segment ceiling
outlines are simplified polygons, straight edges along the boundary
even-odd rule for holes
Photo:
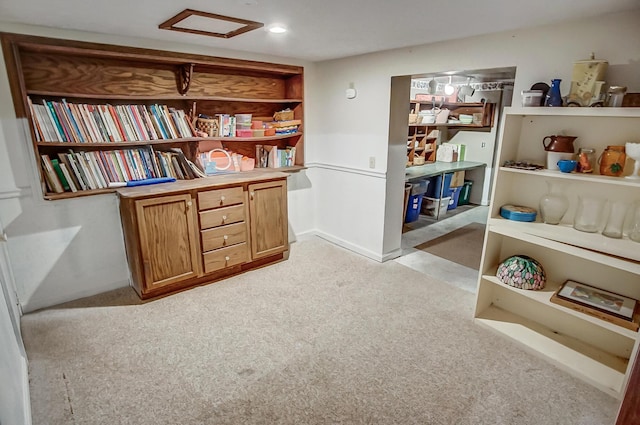
[[[99,1],[77,0],[0,0],[0,21],[29,24],[186,43],[314,61],[333,59],[395,48],[411,46],[508,30],[532,27],[640,8],[640,0],[485,0],[481,2],[473,0],[442,1],[420,0],[398,0],[394,1],[374,0],[189,0],[184,3],[164,0],[117,0]],[[261,28],[228,39],[224,39],[159,29],[158,25],[187,8],[269,24],[278,23],[288,26],[289,32],[285,34],[272,34]]]

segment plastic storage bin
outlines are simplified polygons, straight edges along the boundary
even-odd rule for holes
[[[456,187],[450,188],[449,195],[450,193],[450,200],[447,209],[450,210],[457,208],[462,187],[461,185],[460,187]]]
[[[439,213],[438,218],[441,218],[446,215],[446,214],[451,197],[445,197],[441,199],[428,197],[425,196],[423,199],[422,209],[422,213],[429,216],[435,217],[439,209]]]
[[[442,175],[438,175],[430,178],[429,188],[428,186],[427,196],[431,198],[440,198],[440,190],[442,179]],[[443,191],[442,192],[443,196],[448,196],[449,194],[451,182],[454,173],[447,173],[445,175]]]
[[[421,212],[422,199],[424,195],[427,191],[429,186],[429,180],[422,180],[418,182],[411,183],[411,188],[405,216],[405,223],[415,222],[419,218],[420,210]]]
[[[464,183],[461,189],[458,201],[458,205],[466,205],[470,203],[470,195],[473,182],[474,181],[468,180],[464,180]]]
[[[419,217],[420,212],[422,203],[423,195],[410,195],[405,218],[405,223],[410,223],[416,221]]]

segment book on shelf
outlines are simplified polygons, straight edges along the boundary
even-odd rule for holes
[[[77,192],[78,190],[71,175],[71,171],[69,171],[65,163],[60,163],[59,166],[68,183],[69,189],[73,192]]]
[[[70,187],[68,182],[64,174],[63,173],[59,163],[59,160],[54,158],[54,159],[49,158],[54,170],[56,173],[64,191],[70,190]]]
[[[49,156],[44,153],[41,158],[43,172],[45,179],[45,181],[51,192],[59,193],[63,193],[64,189],[62,184],[54,168],[54,166]]]
[[[110,142],[130,142],[193,137],[194,131],[192,124],[183,110],[158,104],[148,106],[131,104],[123,105],[99,104],[87,104],[68,102],[65,98],[58,101],[43,100],[35,104],[29,96],[28,103],[34,134],[37,142],[103,143]]]

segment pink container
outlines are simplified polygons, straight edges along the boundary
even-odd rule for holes
[[[237,129],[236,132],[236,137],[252,137],[253,135],[253,131],[250,129]]]
[[[251,122],[251,128],[254,129],[263,129],[263,122],[259,120],[255,120]]]

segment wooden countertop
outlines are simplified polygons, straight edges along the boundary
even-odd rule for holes
[[[224,174],[189,180],[178,180],[173,182],[131,187],[118,188],[116,191],[120,197],[133,199],[159,195],[185,192],[196,189],[211,188],[219,188],[233,185],[286,179],[289,174],[282,172],[254,170],[242,172]]]

